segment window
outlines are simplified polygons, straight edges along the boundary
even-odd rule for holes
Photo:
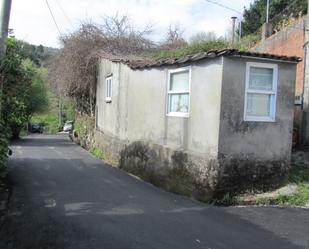
[[[179,68],[181,69],[170,70],[168,73],[168,91],[167,111],[167,115],[172,116],[188,117],[189,115],[190,90],[190,82],[191,72],[190,68]]]
[[[112,98],[112,76],[110,76],[106,78],[106,89],[105,93],[107,94],[105,94],[106,98],[106,102],[111,102]]]
[[[244,121],[254,121],[271,122],[275,121],[276,101],[277,90],[278,70],[278,66],[274,64],[256,63],[247,63],[246,74],[246,85],[245,102]]]

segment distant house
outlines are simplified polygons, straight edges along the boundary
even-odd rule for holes
[[[120,167],[169,190],[194,196],[200,199],[207,199],[215,194],[218,195],[229,192],[236,192],[248,189],[266,189],[279,185],[285,177],[289,167],[293,124],[293,114],[296,67],[299,58],[228,50],[212,51],[175,59],[156,61],[129,60],[110,58],[101,58],[99,65],[99,71],[97,87],[96,120],[95,138],[97,145],[103,148],[106,154],[114,156],[120,160]]]

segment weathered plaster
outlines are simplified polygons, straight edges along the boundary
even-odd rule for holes
[[[97,93],[97,121],[98,129],[95,136],[98,145],[119,160],[120,167],[136,174],[148,181],[172,191],[191,195],[200,199],[208,199],[213,193],[218,194],[256,188],[261,189],[280,184],[286,174],[289,164],[292,130],[294,94],[295,66],[287,63],[276,63],[279,67],[279,76],[277,102],[276,122],[269,123],[263,122],[243,122],[245,83],[245,74],[246,62],[251,59],[222,57],[191,64],[190,114],[188,118],[166,116],[168,67],[139,70],[132,70],[126,65],[111,62],[105,59],[101,60]],[[105,103],[105,76],[113,73],[113,94],[111,103]],[[183,158],[183,164],[179,159]]]

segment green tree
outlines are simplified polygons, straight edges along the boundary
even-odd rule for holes
[[[291,16],[295,17],[301,14],[305,14],[307,10],[307,0],[270,0],[269,19],[273,21],[274,25],[278,24],[283,20],[288,18]],[[267,0],[255,0],[249,7],[244,9],[243,18],[244,16],[243,27],[243,34],[245,35],[256,34],[266,20],[266,8]]]
[[[4,81],[2,105],[2,117],[5,124],[10,128],[12,136],[14,138],[18,137],[21,130],[24,125],[30,118],[32,114],[43,110],[48,105],[46,91],[40,70],[35,65],[25,54],[23,48],[23,43],[10,37],[7,44],[7,53],[3,67],[3,75]]]

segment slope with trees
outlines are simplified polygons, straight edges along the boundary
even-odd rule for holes
[[[278,28],[283,22],[292,17],[296,17],[306,14],[307,10],[307,0],[270,0],[269,16],[269,20],[274,24],[274,29]],[[255,0],[249,7],[244,9],[243,18],[244,16],[243,27],[243,35],[245,36],[250,35],[257,34],[266,20],[266,8],[267,0]]]

